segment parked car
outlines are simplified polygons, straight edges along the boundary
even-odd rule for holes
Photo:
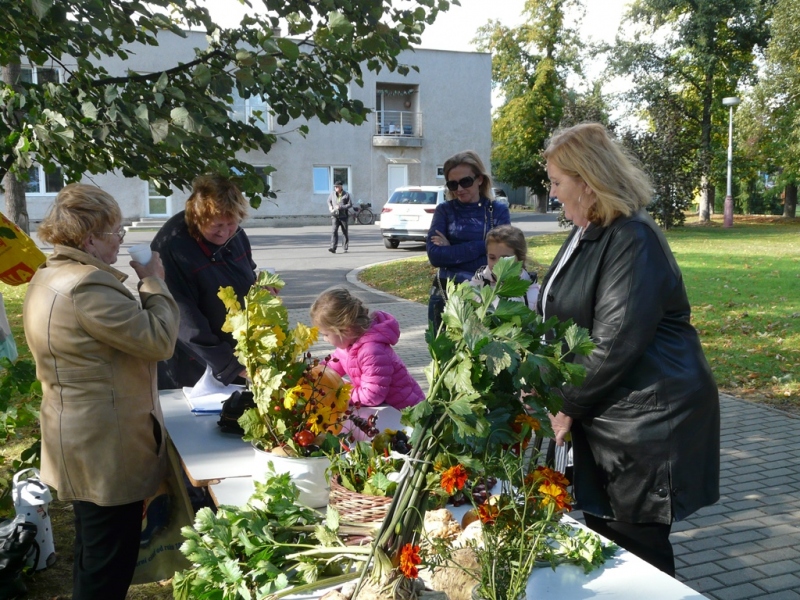
[[[398,248],[400,241],[424,242],[431,225],[434,212],[437,205],[445,202],[445,186],[405,186],[396,189],[385,204],[380,215],[380,227],[384,242],[385,248]]]
[[[561,202],[555,197],[550,197],[548,200],[548,209],[551,211],[557,211],[561,210]]]
[[[501,202],[508,204],[508,197],[506,192],[501,188],[494,187],[496,188],[492,188],[495,200]]]

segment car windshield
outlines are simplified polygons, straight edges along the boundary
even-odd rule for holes
[[[395,191],[394,193],[388,202],[391,204],[436,204],[437,200],[437,191]]]

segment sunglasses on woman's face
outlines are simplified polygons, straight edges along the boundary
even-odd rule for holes
[[[476,179],[472,177],[465,177],[459,180],[450,180],[446,182],[447,188],[451,191],[456,191],[460,185],[464,189],[468,189],[475,183]]]

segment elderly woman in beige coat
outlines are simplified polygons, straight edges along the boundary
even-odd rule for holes
[[[156,388],[156,363],[172,355],[178,333],[179,311],[164,281],[164,270],[157,252],[145,266],[132,260],[131,265],[139,277],[136,294],[123,284],[127,276],[110,266],[115,262],[124,234],[119,206],[109,194],[94,186],[75,184],[64,187],[37,232],[41,240],[54,244],[54,252],[29,283],[23,311],[25,332],[43,389],[41,412],[42,447],[41,478],[58,491],[58,498],[73,502],[76,533],[72,600],[124,600],[132,578],[138,553],[144,499],[155,493],[166,469],[165,431]]]

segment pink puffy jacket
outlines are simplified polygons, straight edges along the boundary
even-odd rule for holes
[[[382,311],[375,311],[372,316],[372,324],[368,330],[347,349],[336,349],[327,365],[341,375],[348,375],[353,386],[351,402],[359,402],[363,406],[372,406],[387,405],[400,409],[417,404],[425,398],[419,385],[411,376],[407,368],[393,348],[399,339],[400,329],[397,320],[391,315]]]

